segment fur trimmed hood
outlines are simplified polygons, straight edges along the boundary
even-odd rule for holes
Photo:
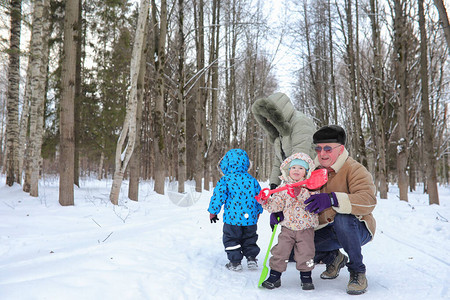
[[[283,93],[275,93],[267,98],[262,98],[255,101],[252,106],[252,111],[255,118],[259,124],[267,133],[272,144],[276,138],[280,136],[287,136],[291,134],[292,128],[291,120],[294,114],[295,109],[288,96]]]
[[[290,156],[282,163],[280,167],[281,173],[280,179],[285,182],[290,183],[295,182],[290,178],[289,173],[289,166],[291,161],[295,159],[300,159],[308,163],[309,167],[308,171],[306,175],[306,179],[310,178],[311,174],[311,173],[315,168],[315,164],[311,157],[309,155],[299,152],[301,153],[296,153]]]

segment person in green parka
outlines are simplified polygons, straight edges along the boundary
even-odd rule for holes
[[[258,123],[266,133],[270,142],[274,147],[274,157],[270,177],[269,176],[270,189],[275,189],[281,182],[281,172],[280,167],[283,161],[294,153],[304,153],[312,157],[315,155],[312,137],[316,130],[316,126],[311,118],[295,109],[289,97],[285,93],[278,92],[269,96],[258,99],[252,104],[252,112],[255,118]],[[282,212],[272,213],[270,217],[270,224],[273,230],[275,224],[283,221],[284,217]],[[293,261],[293,251],[289,260]]]
[[[281,176],[280,166],[283,161],[292,154],[301,152],[309,155],[312,157],[315,155],[312,137],[316,130],[316,126],[311,118],[295,109],[289,97],[285,93],[277,92],[266,98],[264,97],[256,100],[252,106],[252,112],[256,120],[268,136],[270,142],[274,147],[274,158],[269,181],[271,189],[276,188],[281,182],[279,176]]]

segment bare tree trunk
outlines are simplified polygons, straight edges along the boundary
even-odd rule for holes
[[[64,44],[62,70],[62,92],[60,110],[60,158],[59,163],[60,175],[59,198],[59,203],[64,206],[70,205],[74,205],[74,152],[75,148],[74,127],[74,106],[76,66],[76,43],[79,43],[79,22],[78,18],[79,0],[66,1],[65,11],[64,28]]]
[[[434,0],[434,3],[439,13],[439,18],[441,22],[442,27],[444,31],[445,36],[448,48],[450,49],[450,26],[448,16],[446,9],[442,0]]]
[[[219,0],[213,0],[213,12],[212,25],[213,29],[211,32],[211,57],[210,64],[212,64],[211,71],[211,120],[211,149],[209,152],[213,185],[214,187],[219,179],[219,174],[216,167],[219,159],[217,143],[218,129],[218,101],[219,79],[218,59],[220,40],[219,38],[220,30],[219,22],[220,18],[220,4]]]
[[[443,165],[442,169],[443,176],[443,180],[445,184],[449,184],[450,182],[450,155],[446,153],[443,154],[442,165]],[[449,146],[449,142],[447,142],[446,145]]]
[[[336,89],[336,84],[334,70],[334,51],[332,35],[332,28],[331,9],[331,5],[330,0],[328,0],[328,6],[327,4],[328,12],[328,22],[329,38],[330,60],[330,72],[332,89],[333,111],[333,118],[334,124],[338,124],[337,102]]]
[[[372,31],[373,52],[374,62],[373,61],[374,69],[374,96],[376,104],[375,108],[376,132],[376,136],[374,136],[376,143],[376,151],[377,179],[379,183],[380,199],[387,199],[388,186],[387,183],[386,156],[386,138],[384,129],[385,127],[384,121],[385,101],[383,90],[383,69],[381,53],[381,43],[379,21],[378,0],[370,0],[370,12],[369,17],[371,21]]]
[[[18,153],[19,163],[20,179],[19,177],[20,185],[22,182],[22,173],[24,165],[25,159],[25,152],[29,137],[28,132],[29,117],[30,113],[31,89],[31,81],[32,75],[31,68],[32,60],[30,55],[29,57],[27,71],[27,75],[25,91],[24,99],[22,109],[20,120],[19,129],[19,145]],[[29,176],[27,181],[24,181],[23,188],[24,193],[30,191]],[[4,131],[0,129],[2,133]],[[0,150],[1,148],[1,142],[0,144]],[[27,189],[24,187],[27,186]]]
[[[155,167],[154,171],[155,177],[155,183],[154,190],[159,194],[164,194],[165,171],[166,167],[165,159],[164,155],[165,145],[164,114],[164,106],[165,88],[164,72],[166,56],[165,49],[167,34],[167,4],[166,0],[161,0],[160,19],[160,30],[158,42],[158,50],[157,77],[156,84],[157,94],[155,108],[155,141],[154,145],[155,157]]]
[[[416,162],[413,161],[409,163],[409,191],[413,193],[416,189],[417,176],[416,173],[420,171],[421,176],[419,177],[424,178],[425,185],[423,186],[425,187],[427,186],[425,177],[426,177],[424,170],[415,170],[419,168],[416,167]],[[416,159],[418,159],[419,155],[416,155],[420,152],[424,153],[418,149],[414,149],[415,148],[414,146],[413,150],[417,150],[417,152],[411,153],[414,151],[409,151],[410,156],[412,153],[414,158],[413,158],[409,161]]]
[[[101,151],[101,154],[99,162],[98,170],[97,179],[100,180],[103,178],[103,172],[104,156],[104,151]]]
[[[202,164],[203,168],[201,173],[203,173],[203,187],[205,190],[209,190],[210,182],[210,171],[208,163],[208,146],[207,144],[209,133],[207,126],[207,121],[206,117],[207,113],[207,107],[208,93],[206,81],[205,56],[205,47],[204,8],[204,4],[203,0],[199,0],[200,1],[199,14],[199,26],[200,24],[199,33],[200,64],[202,72],[199,80],[199,84],[200,90],[198,91],[201,96],[201,103],[202,107],[201,112],[201,126],[200,131],[202,138]]]
[[[6,125],[5,118],[0,118],[0,124],[1,122],[0,131],[0,162],[1,166],[0,170],[3,174],[5,171],[5,165],[6,151],[7,150],[3,151],[4,147],[3,147],[6,136],[4,133],[5,132],[4,130]],[[5,116],[6,114],[6,108],[7,102],[6,91],[0,91],[0,99],[1,109],[0,111],[1,115]]]
[[[353,122],[354,128],[353,133],[353,142],[355,149],[356,155],[356,159],[360,162],[367,168],[367,161],[365,149],[365,142],[361,127],[361,120],[360,101],[358,88],[358,84],[359,78],[357,78],[358,71],[357,68],[357,64],[356,53],[354,49],[353,23],[352,18],[352,11],[351,0],[347,1],[346,13],[347,17],[348,40],[347,49],[347,55],[349,70],[349,83],[351,91],[351,97]]]
[[[129,181],[129,187],[128,196],[130,200],[138,201],[139,189],[140,174],[141,166],[141,137],[142,115],[142,108],[144,99],[146,66],[146,61],[147,47],[143,45],[142,49],[142,53],[138,78],[137,89],[137,97],[136,120],[136,138],[134,150],[132,156],[130,160],[129,171],[130,176]],[[147,25],[144,31],[144,37],[143,42],[147,41]]]
[[[428,53],[425,17],[424,15],[423,0],[418,0],[419,23],[420,37],[420,57],[421,65],[420,69],[422,92],[422,112],[424,136],[424,148],[425,162],[426,184],[428,188],[429,204],[439,204],[439,199],[435,166],[436,157],[434,151],[434,136],[432,123],[429,108],[428,72],[428,62],[427,57]]]
[[[225,40],[225,70],[224,74],[225,80],[225,120],[226,118],[224,129],[225,130],[224,135],[224,148],[228,150],[230,146],[231,126],[231,89],[229,75],[230,71],[229,70],[230,63],[228,57],[229,59],[229,39],[230,41],[229,35],[230,19],[229,17],[230,15],[228,11],[226,14],[226,22],[224,38]]]
[[[156,154],[156,127],[155,110],[153,107],[153,102],[156,102],[156,92],[151,92],[157,90],[157,72],[158,66],[156,61],[159,60],[158,55],[159,24],[157,19],[158,11],[155,0],[151,0],[151,13],[149,17],[148,36],[147,43],[148,53],[146,60],[148,61],[146,73],[148,74],[146,82],[146,86],[153,87],[144,95],[143,112],[143,128],[146,128],[143,133],[143,152],[148,154],[142,158],[145,162],[145,167],[143,171],[143,179],[147,180],[154,179],[155,174],[156,162],[155,156]]]
[[[185,191],[184,187],[186,179],[186,109],[185,86],[185,75],[184,71],[185,55],[185,38],[183,29],[184,25],[184,0],[178,0],[178,8],[179,12],[178,21],[178,49],[179,53],[178,66],[178,78],[177,101],[177,108],[178,112],[177,119],[177,145],[178,151],[177,155],[178,181],[178,193],[184,193]]]
[[[196,94],[197,98],[196,105],[196,136],[197,146],[196,169],[195,173],[196,191],[201,193],[202,189],[202,180],[204,173],[204,166],[205,142],[206,138],[205,133],[205,115],[206,101],[205,78],[205,74],[204,70],[205,66],[205,55],[204,32],[203,4],[203,0],[199,0],[198,4],[194,0],[194,11],[196,47],[196,57],[197,71],[199,78],[196,84]],[[210,181],[206,178],[204,178],[205,181]]]
[[[79,0],[78,19],[80,24],[79,29],[79,36],[80,38],[76,46],[76,76],[75,83],[74,116],[74,120],[75,124],[81,124],[81,98],[82,94],[81,87],[82,80],[81,76],[82,56],[82,44],[84,40],[84,36],[82,28],[83,21],[82,18],[82,5],[81,0]],[[80,159],[80,150],[81,126],[76,126],[74,136],[75,141],[74,158],[74,184],[79,188],[80,165],[79,167]]]
[[[141,63],[142,50],[149,7],[149,0],[141,0],[140,5],[138,21],[132,53],[130,68],[130,79],[131,87],[123,128],[118,141],[116,149],[115,164],[115,169],[112,187],[111,186],[110,201],[117,206],[121,184],[123,180],[124,173],[134,150],[136,137],[136,124],[137,104],[138,100],[137,91],[138,76]],[[126,139],[128,139],[125,149],[123,149]]]
[[[10,9],[11,20],[10,21],[10,43],[9,56],[8,79],[7,121],[6,132],[7,141],[6,166],[6,185],[11,186],[18,180],[16,172],[18,169],[18,134],[19,126],[18,122],[19,96],[20,68],[20,47],[21,25],[21,16],[22,0],[11,0]]]
[[[326,47],[321,39],[313,34],[313,25],[315,20],[310,17],[308,9],[308,4],[305,0],[303,3],[303,10],[304,16],[303,16],[305,40],[305,46],[307,54],[307,68],[309,72],[309,80],[310,88],[309,86],[311,96],[307,95],[306,97],[315,99],[312,102],[314,117],[318,120],[319,126],[328,125],[330,119],[328,98],[326,96],[324,80],[322,78],[322,74],[325,73],[323,66],[319,61],[322,61],[320,50]],[[320,23],[324,21],[320,18],[324,15],[320,14],[318,18]],[[317,1],[316,5],[320,5]]]
[[[234,115],[234,120],[230,117],[228,125],[231,129],[231,145],[233,148],[237,147],[237,133],[238,129],[237,118],[236,95],[237,91],[236,82],[236,70],[237,56],[236,58],[237,50],[238,24],[239,20],[238,21],[237,5],[236,1],[233,1],[232,8],[231,40],[230,57],[230,82],[229,80],[230,87],[229,94],[230,100],[230,108],[230,115],[232,111]]]
[[[27,169],[29,173],[29,179],[26,175],[26,181],[24,186],[24,190],[29,188],[30,196],[39,197],[38,188],[40,168],[42,143],[44,127],[44,106],[46,94],[46,85],[48,58],[48,45],[49,13],[50,1],[46,0],[44,1],[40,0],[35,2],[35,9],[33,19],[33,26],[31,46],[31,89],[30,131],[28,155],[29,155]]]
[[[408,114],[407,105],[408,86],[407,75],[407,53],[405,37],[406,33],[406,16],[403,8],[405,4],[403,0],[394,0],[394,7],[395,12],[394,19],[394,41],[395,63],[395,86],[398,87],[397,104],[397,110],[398,126],[397,131],[398,135],[397,144],[397,166],[398,178],[399,194],[400,200],[408,201],[408,181],[407,170],[408,148],[407,119]]]

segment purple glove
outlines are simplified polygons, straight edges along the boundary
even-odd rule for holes
[[[311,197],[304,201],[307,205],[305,209],[310,212],[313,213],[319,213],[328,208],[332,206],[338,207],[339,205],[337,198],[334,192],[330,193],[321,193],[312,195]]]
[[[270,218],[270,224],[273,225],[277,224],[282,221],[284,220],[284,215],[282,211],[274,213],[271,213]],[[279,220],[276,219],[278,218]]]

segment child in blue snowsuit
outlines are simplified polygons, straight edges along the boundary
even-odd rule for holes
[[[211,223],[218,221],[217,215],[224,204],[223,223],[223,242],[228,258],[230,262],[226,264],[227,268],[234,271],[238,271],[242,270],[241,261],[245,255],[247,259],[247,265],[249,269],[257,269],[256,257],[259,253],[260,249],[256,243],[258,238],[257,232],[257,223],[259,215],[263,212],[262,206],[256,201],[255,196],[260,193],[261,187],[257,180],[248,173],[250,162],[247,153],[241,149],[231,149],[225,155],[219,163],[220,168],[224,174],[218,182],[214,190],[208,209]]]

